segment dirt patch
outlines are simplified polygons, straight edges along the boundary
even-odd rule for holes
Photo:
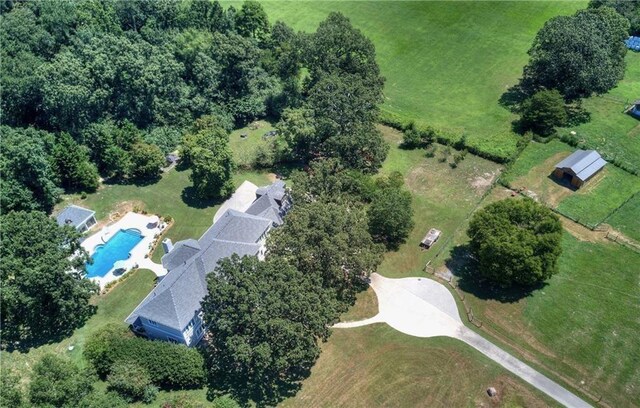
[[[484,193],[493,183],[495,179],[499,172],[486,172],[481,175],[475,177],[470,180],[470,185],[475,189],[476,193],[480,195]]]
[[[525,192],[529,196],[538,201],[542,201],[556,208],[562,200],[573,193],[572,189],[563,185],[552,177],[551,174],[557,163],[566,156],[566,152],[560,152],[547,159],[541,164],[532,168],[526,176],[517,179],[511,184],[514,189]]]
[[[565,230],[569,232],[573,236],[577,239],[581,241],[594,242],[594,243],[606,241],[606,231],[594,231],[587,228],[579,224],[574,222],[567,218],[560,216],[560,219]]]
[[[125,201],[118,203],[115,207],[109,214],[109,218],[115,220],[120,218],[127,213],[133,211],[137,211],[141,210],[145,208],[145,202],[138,200],[131,200],[129,201]]]
[[[277,179],[277,175],[274,173],[268,173],[267,175],[268,181],[272,183],[276,181]]]

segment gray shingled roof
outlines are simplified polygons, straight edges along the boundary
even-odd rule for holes
[[[195,257],[187,263],[168,273],[151,292],[126,319],[127,323],[132,324],[141,316],[159,323],[165,326],[177,329],[182,331],[200,308],[200,304],[207,292],[206,275],[215,268],[219,260],[229,257],[235,253],[240,256],[255,255],[260,248],[260,244],[248,244],[233,242],[213,240],[209,248],[203,249],[201,256]]]
[[[201,247],[196,239],[187,239],[176,243],[171,251],[163,256],[161,260],[163,266],[168,270],[172,270],[184,263],[200,252]]]
[[[140,316],[182,331],[200,308],[200,304],[206,293],[206,275],[214,270],[219,261],[234,254],[241,256],[257,255],[261,246],[258,241],[269,230],[276,218],[282,222],[279,212],[279,206],[271,196],[282,191],[280,198],[284,197],[284,183],[280,182],[275,188],[263,187],[264,192],[250,207],[264,216],[241,212],[231,209],[227,210],[201,237],[198,241],[191,239],[179,241],[170,252],[162,258],[163,265],[169,271],[154,289],[125,320],[132,325]]]
[[[277,201],[281,201],[286,193],[285,184],[282,180],[278,180],[268,186],[257,188],[256,194],[259,198],[264,195],[267,194]]]
[[[270,220],[241,212],[233,209],[229,209],[224,213],[222,217],[207,230],[199,240],[202,247],[208,242],[215,239],[248,243],[256,243],[271,225]]]
[[[560,168],[571,171],[580,180],[585,181],[595,174],[598,171],[607,163],[595,150],[577,150],[569,156],[557,164],[556,163],[556,168]]]
[[[70,205],[63,210],[56,218],[58,225],[62,226],[66,225],[70,225],[76,227],[80,225],[92,216],[95,216],[95,211],[90,210],[85,208],[74,205]]]
[[[280,215],[280,207],[273,198],[269,195],[263,195],[255,201],[245,212],[245,213],[269,219],[277,225],[281,225],[283,221]]]

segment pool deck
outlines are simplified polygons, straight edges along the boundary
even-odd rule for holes
[[[113,268],[103,277],[98,277],[90,279],[99,284],[101,288],[110,282],[118,279],[128,271],[135,268],[139,268],[152,270],[158,276],[164,276],[167,272],[163,266],[152,261],[148,256],[155,237],[163,231],[166,226],[162,221],[154,224],[154,217],[149,215],[144,215],[132,212],[128,212],[119,220],[103,228],[96,233],[88,237],[81,243],[91,256],[97,246],[103,244],[111,238],[115,233],[121,229],[129,229],[133,228],[139,230],[143,238],[131,251],[131,257],[125,261],[126,267],[125,271],[115,276]]]

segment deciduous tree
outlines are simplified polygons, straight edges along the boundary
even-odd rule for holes
[[[530,286],[544,281],[557,272],[557,260],[561,252],[562,226],[557,216],[547,208],[529,199],[508,199],[491,204],[475,213],[469,225],[468,234],[471,239],[470,244],[471,251],[477,262],[477,278],[502,286],[511,286],[515,285]]]
[[[1,302],[2,312],[2,346],[23,348],[48,342],[70,334],[84,323],[95,311],[95,307],[89,304],[89,299],[98,289],[94,283],[84,278],[85,264],[88,258],[79,241],[80,234],[70,227],[59,227],[55,221],[42,212],[11,212],[2,216],[0,220],[2,227],[0,234],[0,255],[3,264],[0,270],[0,276],[3,290]]]
[[[215,272],[208,276],[208,293],[203,303],[204,319],[211,333],[215,333],[208,342],[206,351],[211,383],[219,390],[230,392],[241,401],[251,399],[262,404],[274,404],[298,387],[301,380],[307,376],[319,354],[318,340],[328,338],[328,323],[337,317],[334,301],[330,293],[318,287],[318,281],[279,258],[269,258],[263,262],[254,257],[241,258],[234,256],[221,261]]]
[[[522,85],[530,94],[543,88],[550,89],[558,89],[566,98],[571,99],[589,96],[593,93],[602,94],[614,87],[624,74],[624,58],[627,50],[623,41],[628,37],[629,21],[610,8],[605,7],[594,9],[580,10],[575,15],[555,17],[545,23],[544,27],[539,31],[529,51],[530,60],[524,71]]]

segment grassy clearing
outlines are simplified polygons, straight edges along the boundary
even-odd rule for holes
[[[571,147],[557,140],[544,144],[532,142],[514,163],[504,178],[513,188],[523,188],[530,191],[532,196],[557,209],[561,212],[588,225],[595,226],[602,222],[626,201],[640,190],[640,177],[634,176],[613,165],[609,164],[581,188],[575,191],[557,180],[552,175],[555,164],[573,151]],[[624,212],[620,217],[626,217]]]
[[[519,406],[538,407],[555,406],[550,401],[471,348],[456,340],[445,338],[422,339],[402,334],[385,325],[380,324],[354,329],[335,329],[329,341],[323,345],[323,351],[312,371],[311,377],[304,382],[302,389],[296,396],[282,403],[283,407],[347,407],[402,406],[456,407],[473,406]],[[499,391],[499,398],[492,399],[487,396],[485,389],[494,385]]]
[[[381,171],[382,174],[398,171],[404,174],[408,189],[412,192],[415,225],[406,242],[398,251],[387,253],[377,272],[390,277],[401,277],[422,275],[424,266],[429,260],[433,260],[454,232],[478,203],[501,169],[500,165],[469,154],[454,170],[445,162],[440,162],[444,148],[440,145],[434,158],[426,158],[424,149],[404,150],[398,147],[402,137],[401,133],[386,127],[381,127],[386,139],[392,146]],[[430,228],[439,228],[443,233],[441,238],[430,250],[422,251],[417,245]]]
[[[605,220],[605,222],[629,237],[638,241],[640,241],[640,193],[638,193],[630,200],[622,206],[609,218]]]
[[[268,144],[262,137],[265,133],[275,129],[269,122],[261,121],[254,122],[248,127],[232,131],[230,135],[230,147],[233,152],[236,163],[240,169],[247,170],[253,166],[257,151],[260,146],[265,146]],[[241,135],[247,135],[247,138],[242,138]]]
[[[66,355],[81,366],[87,364],[82,358],[82,351],[86,338],[105,325],[112,323],[125,325],[124,320],[153,287],[155,280],[155,274],[148,270],[137,270],[129,272],[130,276],[121,282],[105,295],[95,296],[91,302],[97,306],[97,313],[90,318],[84,326],[76,330],[72,336],[58,343],[43,346],[30,350],[26,353],[15,351],[10,353],[2,351],[0,355],[3,370],[15,370],[22,378],[26,378],[34,363],[43,355],[49,352],[62,355]],[[71,352],[66,349],[71,345],[75,346]]]
[[[510,86],[516,83],[528,58],[526,53],[538,29],[552,16],[570,14],[586,6],[587,1],[571,2],[384,2],[379,1],[357,2],[293,2],[267,1],[262,3],[272,21],[282,20],[298,30],[315,31],[319,23],[332,11],[340,11],[351,19],[352,23],[374,42],[382,72],[387,79],[385,90],[386,99],[383,110],[440,127],[464,129],[468,144],[483,151],[506,157],[514,153],[518,136],[511,131],[511,123],[516,117],[498,104],[502,93]],[[242,2],[222,2],[237,7]]]
[[[596,225],[602,222],[619,207],[640,190],[640,177],[634,176],[612,165],[608,165],[602,172],[580,189],[575,192],[560,203],[558,210],[571,216],[588,225]]]
[[[374,291],[370,286],[367,290],[362,292],[357,295],[355,304],[346,312],[340,316],[340,321],[344,322],[361,320],[375,316],[378,312],[378,304],[377,297]]]
[[[592,114],[590,122],[573,128],[562,129],[561,132],[567,134],[571,131],[575,131],[580,142],[589,148],[596,149],[609,161],[618,161],[628,168],[640,171],[640,121],[622,112],[628,104],[640,97],[640,53],[628,52],[626,59],[627,69],[624,79],[612,90],[604,96],[595,96],[584,101],[584,107]]]
[[[467,301],[471,304],[475,315],[482,320],[484,329],[494,334],[526,355],[528,360],[535,362],[571,380],[576,385],[603,397],[603,401],[612,406],[630,406],[631,401],[640,401],[640,345],[637,341],[637,334],[640,330],[640,288],[637,284],[640,280],[640,255],[619,245],[607,242],[591,242],[579,240],[565,232],[562,243],[563,253],[559,265],[560,272],[547,282],[546,286],[522,298],[501,301],[477,288],[467,288]]]

